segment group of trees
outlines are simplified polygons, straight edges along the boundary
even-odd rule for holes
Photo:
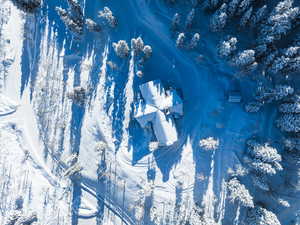
[[[265,192],[270,190],[268,182],[268,176],[272,176],[276,174],[277,171],[281,171],[283,169],[281,165],[282,158],[275,148],[271,147],[267,142],[262,144],[257,141],[253,139],[247,140],[247,146],[246,155],[244,158],[245,168],[241,165],[236,167],[234,170],[230,170],[229,172],[230,177],[227,183],[228,197],[231,202],[243,207],[247,209],[247,216],[246,220],[247,224],[251,225],[264,224],[280,224],[280,223],[275,214],[263,207],[261,203],[256,203],[245,185],[239,181],[246,178],[245,174],[247,177],[251,177],[252,184],[260,189]],[[288,205],[288,202],[282,200],[283,204]]]
[[[265,104],[274,102],[278,102],[285,99],[289,98],[290,96],[294,94],[294,88],[288,85],[275,85],[275,87],[272,87],[259,85],[255,93],[253,102],[251,101],[245,105],[245,110],[248,112],[256,112]]]
[[[278,110],[281,114],[278,120],[277,121],[277,125],[282,131],[292,133],[299,133],[300,131],[300,100],[298,96],[294,96],[292,97],[287,99],[281,104],[279,106]]]
[[[145,45],[143,40],[140,36],[136,38],[132,38],[131,41],[131,46],[129,47],[128,43],[124,40],[120,40],[117,42],[112,44],[114,50],[117,56],[121,58],[127,58],[129,55],[130,50],[133,51],[135,59],[137,59],[136,71],[136,75],[139,77],[143,77],[143,72],[144,64],[152,55],[152,47],[149,45]]]
[[[82,35],[84,30],[85,25],[88,31],[95,32],[100,32],[103,28],[106,25],[114,29],[117,25],[117,20],[110,9],[106,7],[98,13],[98,17],[99,17],[101,21],[101,25],[90,18],[84,18],[82,7],[80,5],[77,0],[68,0],[69,9],[67,10],[64,9],[60,7],[56,7],[56,10],[58,14],[67,27],[74,33],[78,35]]]
[[[197,33],[189,33],[188,30],[192,28],[194,23],[195,17],[195,12],[196,12],[195,8],[192,8],[190,12],[188,13],[184,22],[182,22],[182,17],[179,13],[175,13],[172,20],[171,26],[171,30],[176,34],[177,34],[176,45],[178,48],[195,49],[197,48],[200,40],[200,34],[196,32]]]

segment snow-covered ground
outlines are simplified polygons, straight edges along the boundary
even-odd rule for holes
[[[203,206],[205,216],[220,225],[240,224],[235,213],[225,212],[227,170],[240,160],[237,156],[243,151],[245,140],[254,134],[263,133],[268,136],[262,114],[251,115],[244,112],[241,104],[228,103],[224,95],[234,86],[231,69],[218,59],[215,48],[217,41],[209,32],[205,20],[200,32],[204,39],[200,49],[206,58],[203,63],[197,63],[194,55],[176,48],[174,39],[170,34],[169,27],[172,11],[164,8],[162,1],[108,1],[104,3],[100,1],[80,1],[84,9],[84,14],[96,19],[97,12],[107,4],[118,17],[119,24],[115,31],[108,30],[102,37],[87,32],[80,43],[67,31],[54,10],[55,6],[63,4],[58,1],[44,1],[42,9],[33,15],[23,13],[7,0],[0,0],[0,59],[2,63],[0,73],[0,200],[0,225],[14,208],[14,201],[19,195],[24,197],[24,212],[37,212],[38,224],[107,225],[163,224],[180,225],[189,218],[195,203]],[[137,101],[140,84],[159,78],[165,84],[171,83],[182,91],[184,116],[176,121],[179,135],[176,144],[151,151],[148,146],[154,137],[150,129],[142,129],[133,118],[133,104]],[[132,50],[128,59],[118,59],[112,49],[112,42],[122,39],[128,40],[139,35],[152,46],[153,56],[145,65],[144,75],[141,79],[135,75],[137,63]],[[84,105],[75,104],[69,96],[75,86],[84,87],[87,97]],[[212,151],[205,150],[198,142],[209,137],[218,140],[219,145]],[[70,161],[72,155],[80,169],[80,175],[64,176],[68,168],[73,165]],[[241,78],[245,89],[240,91],[247,97],[251,83],[248,78]],[[107,66],[111,61],[117,64],[117,70]],[[105,145],[104,150],[99,147]]]

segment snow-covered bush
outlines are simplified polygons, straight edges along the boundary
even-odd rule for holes
[[[16,7],[17,7],[22,10],[26,12],[32,13],[38,8],[41,6],[41,0],[12,0],[12,1]]]
[[[132,49],[137,53],[141,52],[142,50],[143,52],[144,47],[144,43],[141,37],[137,37],[139,38],[132,38],[131,41],[131,49]]]
[[[189,46],[190,49],[195,49],[198,45],[200,38],[200,34],[199,33],[195,33],[192,38]]]
[[[199,145],[199,146],[205,150],[216,150],[219,146],[219,140],[217,139],[212,138],[214,137],[208,137],[208,138],[200,140]]]
[[[260,206],[256,206],[256,207],[249,210],[247,215],[247,219],[246,221],[248,225],[281,225],[276,215],[270,211]]]
[[[233,65],[238,67],[241,68],[246,67],[254,63],[255,61],[255,51],[253,50],[245,50],[242,52],[238,53],[236,57],[234,57],[232,61]]]
[[[253,208],[254,206],[253,199],[246,187],[242,184],[240,182],[237,178],[233,178],[227,182],[227,190],[229,191],[229,195],[228,198],[229,198],[231,202],[236,202],[240,204],[245,207],[248,207]]]
[[[111,8],[105,7],[104,8],[104,9],[100,11],[98,15],[99,17],[104,19],[109,26],[113,28],[117,26],[117,21],[116,17],[115,17],[110,9]]]
[[[185,38],[186,38],[184,33],[179,33],[179,34],[176,41],[176,46],[180,48],[183,48],[184,46]]]
[[[181,21],[181,17],[179,13],[175,13],[172,20],[171,28],[174,30],[178,30],[180,26]]]
[[[211,30],[215,32],[222,30],[225,26],[227,21],[228,16],[227,13],[227,5],[225,2],[215,13],[212,17],[210,24]]]
[[[218,49],[219,55],[222,57],[226,57],[224,58],[231,56],[237,48],[236,43],[237,45],[237,38],[235,37],[232,37],[228,38],[228,39],[221,42]]]
[[[87,27],[88,30],[91,31],[96,32],[100,32],[101,30],[101,26],[91,19],[87,18],[89,19],[86,19],[85,23]]]
[[[113,43],[113,48],[117,56],[122,57],[120,58],[125,58],[129,56],[129,50],[130,50],[126,41],[124,40],[120,40],[116,43]]]
[[[261,102],[255,101],[254,101],[247,103],[245,106],[245,108],[246,112],[253,113],[254,113],[259,111],[263,105]]]
[[[299,132],[300,130],[300,115],[298,114],[284,114],[284,115],[280,117],[277,121],[277,125],[282,131],[289,132]]]
[[[189,13],[187,16],[187,17],[185,25],[186,28],[191,28],[194,20],[195,14],[195,9],[193,8]]]

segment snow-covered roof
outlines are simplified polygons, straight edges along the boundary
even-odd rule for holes
[[[146,104],[152,105],[160,110],[165,110],[167,109],[174,113],[179,113],[181,116],[183,112],[182,109],[182,101],[180,97],[178,95],[175,90],[173,90],[165,91],[165,90],[160,80],[155,80],[143,84],[139,86],[141,92]]]
[[[177,141],[177,133],[174,121],[171,114],[177,114],[182,115],[183,111],[182,100],[178,95],[175,90],[171,90],[165,91],[165,90],[162,84],[159,80],[154,80],[141,85],[139,87],[145,102],[140,102],[137,108],[136,108],[134,116],[143,128],[150,122],[152,123],[153,127],[154,133],[160,145],[170,145]]]

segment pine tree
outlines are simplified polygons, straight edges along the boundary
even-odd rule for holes
[[[195,49],[198,45],[200,38],[200,34],[199,33],[195,33],[192,38],[189,46],[191,50],[192,49]]]
[[[225,2],[215,13],[212,17],[210,25],[212,31],[216,32],[221,30],[225,27],[228,16],[227,15],[227,5]]]
[[[249,210],[247,216],[247,224],[250,225],[281,225],[276,215],[270,211],[260,206],[256,206],[256,207]]]
[[[253,27],[257,26],[266,18],[267,14],[267,5],[265,5],[263,6],[256,11],[257,12],[253,14],[250,21],[251,26]]]
[[[180,14],[179,13],[175,13],[173,17],[171,26],[172,30],[178,30],[180,28],[181,18]]]
[[[113,43],[113,48],[117,56],[122,57],[120,58],[125,58],[129,56],[129,48],[127,42],[124,40],[119,40],[117,43]]]
[[[287,132],[296,132],[296,133],[300,131],[300,115],[298,114],[284,114],[276,121],[277,125],[282,131]]]
[[[292,7],[293,3],[293,0],[286,0],[279,2],[268,18],[266,24],[261,27],[260,32],[260,42],[263,43],[271,43],[277,40],[281,39],[282,36],[287,34],[291,29],[294,22],[297,18],[299,16],[300,12],[298,7]]]
[[[185,25],[186,28],[191,28],[195,17],[195,9],[193,8],[189,13],[187,16],[186,22]]]
[[[253,208],[254,206],[253,199],[246,187],[242,184],[240,182],[237,178],[233,178],[228,181],[227,186],[229,193],[228,199],[229,198],[231,202],[237,202],[243,206]]]
[[[235,37],[229,37],[228,39],[221,42],[218,49],[218,52],[221,57],[227,58],[233,55],[237,48],[237,38]]]
[[[183,48],[184,47],[185,39],[186,38],[184,33],[179,33],[179,34],[176,41],[176,46],[180,48]]]
[[[250,19],[252,15],[253,8],[251,6],[244,14],[241,19],[240,24],[241,27],[244,27],[248,25],[250,21]]]
[[[113,28],[117,26],[117,21],[116,17],[115,17],[110,9],[111,8],[106,7],[105,6],[103,10],[99,12],[98,17],[103,18],[109,26]]]
[[[246,67],[254,63],[255,61],[255,51],[253,50],[245,50],[242,52],[238,53],[236,57],[233,58],[232,62],[234,66],[241,68]]]

